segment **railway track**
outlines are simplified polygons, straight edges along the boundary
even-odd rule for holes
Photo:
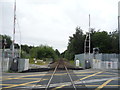
[[[49,78],[49,82],[48,82],[46,87],[45,90],[48,90],[49,87],[52,79],[53,79],[53,75],[54,76],[56,71],[59,66],[61,67],[62,65],[64,67],[66,71],[68,76],[69,76],[71,83],[74,89],[75,90],[76,90],[76,85],[75,87],[74,81],[73,81],[71,76],[63,60],[60,60],[57,64],[52,74],[50,80]]]
[[[68,83],[68,86],[71,86],[69,87],[75,90],[77,90],[76,86],[74,81],[79,79],[76,77],[75,79],[75,75],[76,76],[72,71],[71,69],[71,73],[68,69],[70,65],[67,64],[69,63],[63,60],[60,60],[58,61],[53,64],[52,64],[54,68],[52,72],[51,71],[47,72],[49,73],[47,74],[42,78],[40,80],[34,87],[34,89],[37,88],[35,89],[40,88],[41,88],[45,90],[51,89],[54,88],[61,86],[60,84],[61,82]],[[47,77],[47,81],[46,82],[42,80],[46,79]],[[61,76],[58,75],[62,74],[61,75]],[[56,84],[58,85],[55,85]]]

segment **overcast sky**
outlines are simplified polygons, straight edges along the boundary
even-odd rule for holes
[[[73,36],[71,35],[76,32],[75,31],[76,26],[80,26],[84,31],[84,32],[88,31],[88,27],[89,13],[91,16],[91,27],[96,29],[97,30],[99,29],[104,30],[109,32],[115,30],[117,27],[118,6],[118,1],[120,0],[16,0],[17,6],[17,12],[16,10],[17,20],[18,24],[16,24],[16,33],[15,38],[16,36],[15,42],[20,43],[20,30],[21,32],[22,44],[33,45],[35,46],[43,44],[43,45],[47,45],[51,46],[55,49],[57,49],[61,52],[62,52],[67,49],[67,47],[69,36]],[[6,34],[12,37],[13,31],[13,17],[14,9],[13,11],[14,4],[13,0],[1,0],[0,3],[0,18],[2,18],[2,21],[0,21],[0,33],[2,34]]]

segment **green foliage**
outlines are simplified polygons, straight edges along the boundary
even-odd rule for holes
[[[30,55],[25,52],[26,51],[21,50],[21,58],[30,58]]]
[[[10,47],[12,43],[11,37],[7,35],[0,35],[1,38],[2,36],[2,47],[2,49],[4,45],[3,44],[5,43],[4,41],[6,38],[6,40],[5,48],[10,48]]]
[[[65,58],[67,58],[69,60],[73,60],[74,58],[75,53],[76,54],[83,53],[84,49],[84,41],[85,35],[84,37],[83,32],[81,28],[79,27],[77,27],[76,30],[75,34],[72,35],[74,36],[69,37],[69,40],[67,50],[65,53]]]
[[[98,32],[91,33],[91,48],[98,47],[99,47],[100,51],[100,53],[118,53],[118,31],[116,31],[110,32],[108,35],[108,32],[104,31],[99,32],[101,31],[96,31]]]
[[[70,60],[70,62],[73,66],[74,64],[74,60]]]
[[[29,53],[31,48],[33,48],[33,46],[23,45],[21,45],[22,50],[26,52],[28,55]]]
[[[56,59],[57,57],[55,52],[52,47],[46,46],[41,45],[41,46],[36,47],[31,49],[30,52],[30,56],[33,58],[41,59],[46,58],[51,58]]]
[[[55,52],[58,58],[62,57],[61,56],[59,51],[58,50],[57,48],[55,51]]]
[[[105,31],[99,31],[101,30],[96,31],[94,30],[96,29],[92,28],[90,33],[91,35],[91,53],[93,52],[92,49],[96,47],[98,47],[100,49],[100,53],[118,53],[118,49],[119,37],[118,32],[117,30],[109,33]],[[65,50],[62,54],[61,52],[61,56],[64,58],[67,58],[69,60],[73,60],[75,55],[75,54],[79,54],[84,53],[84,46],[85,36],[87,36],[83,34],[83,30],[81,29],[79,28],[81,27],[77,27],[76,30],[75,34],[72,34],[74,35],[69,37],[68,47],[67,45],[67,50]]]

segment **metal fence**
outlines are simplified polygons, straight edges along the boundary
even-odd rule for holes
[[[14,59],[14,60],[11,58],[4,58],[4,60],[0,60],[1,70],[3,72],[9,71],[10,70],[19,72],[24,71],[29,69],[29,59]]]
[[[75,55],[75,62],[77,60],[81,61],[80,62],[81,67],[85,69],[85,68],[87,64],[85,62],[87,59],[89,61],[92,68],[101,69],[118,69],[118,67],[119,65],[117,64],[120,64],[118,60],[118,58],[119,54],[104,54],[100,53],[102,54],[98,54],[94,55],[92,54],[88,55],[82,54]]]

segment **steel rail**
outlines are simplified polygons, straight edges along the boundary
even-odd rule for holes
[[[63,65],[66,71],[68,76],[69,76],[71,83],[73,86],[75,90],[77,90],[73,80],[68,70],[63,61],[59,62],[61,61],[59,61],[54,70],[46,86],[45,90],[47,90],[49,88],[51,81],[52,80],[55,73],[57,69],[61,62],[64,63],[61,65]]]
[[[51,78],[49,80],[47,85],[45,89],[46,90],[49,88],[51,81],[58,67],[59,63],[58,63],[54,70],[54,72],[52,74]]]
[[[70,79],[71,80],[71,84],[72,84],[75,90],[76,90],[76,87],[73,80],[72,79],[72,78],[66,66],[65,67],[65,63],[64,66]]]

